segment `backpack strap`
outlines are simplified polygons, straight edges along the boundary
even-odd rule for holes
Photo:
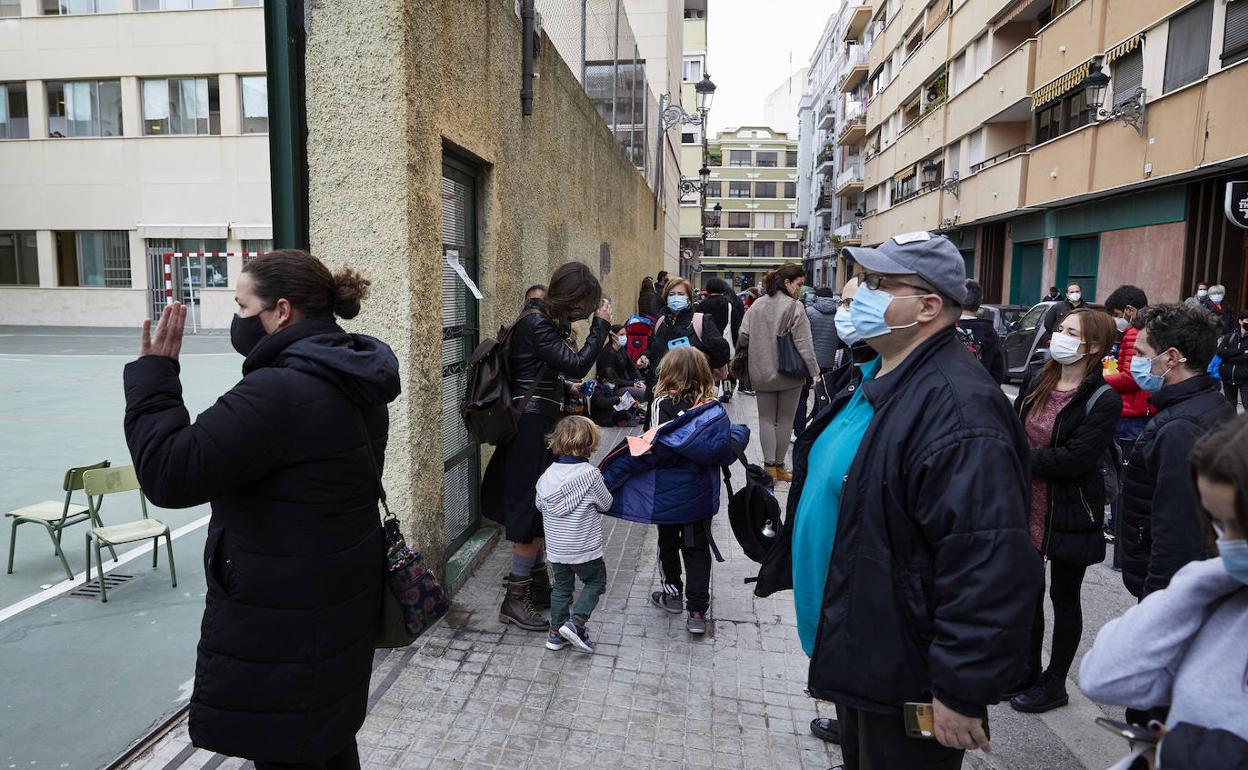
[[[703,322],[704,314],[696,311],[693,315],[692,325],[694,333],[700,343],[703,338]]]
[[[1107,392],[1112,390],[1112,387],[1108,384],[1103,384],[1092,394],[1085,407],[1085,417],[1089,415],[1100,397]]]

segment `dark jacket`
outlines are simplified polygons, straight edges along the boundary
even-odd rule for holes
[[[635,383],[644,379],[636,365],[623,349],[617,348],[610,344],[605,344],[598,358],[596,365],[596,377],[602,383],[608,383],[621,387],[632,387]]]
[[[829,297],[816,297],[814,304],[805,310],[811,327],[812,342],[815,352],[820,371],[827,371],[835,366],[836,351],[841,347],[835,325],[836,301]]]
[[[1006,374],[1006,358],[1003,344],[993,322],[989,319],[971,318],[961,318],[958,322],[958,327],[972,334],[979,351],[979,360],[994,380],[999,384],[1004,383]]]
[[[1074,397],[1058,415],[1049,446],[1029,451],[1029,466],[1033,481],[1044,480],[1048,491],[1047,511],[1042,552],[1049,559],[1084,566],[1100,563],[1105,557],[1104,523],[1105,485],[1099,467],[1113,440],[1122,405],[1120,397],[1112,389],[1101,394],[1089,413],[1088,408],[1089,399],[1105,384],[1099,365],[1081,384]],[[1032,406],[1026,402],[1038,382],[1034,377],[1014,404],[1023,423]]]
[[[1236,412],[1219,391],[1217,384],[1207,375],[1201,374],[1180,383],[1165,387],[1150,398],[1157,412],[1135,443],[1125,471],[1120,509],[1120,548],[1123,582],[1130,593],[1139,598],[1166,587],[1175,572],[1191,561],[1217,555],[1209,548],[1199,514],[1199,501],[1193,484],[1188,460],[1193,444],[1211,428],[1234,417]]]
[[[745,309],[743,305],[735,295],[728,296],[715,294],[710,294],[698,304],[697,311],[705,314],[713,320],[717,330],[721,330],[721,337],[726,329],[730,336],[725,338],[730,340],[735,347]],[[731,308],[731,319],[729,315],[729,308]]]
[[[978,717],[1020,675],[1027,653],[1034,602],[1043,580],[1041,561],[1031,542],[1027,524],[1027,440],[1003,393],[948,329],[923,342],[894,372],[861,385],[875,413],[845,479],[819,629],[809,670],[809,690],[814,697],[881,713],[898,713],[904,703],[938,699],[962,713]],[[785,524],[760,571],[756,594],[762,597],[792,585],[791,538],[812,445],[853,394],[847,388],[803,430],[794,446],[794,473]]]
[[[1226,730],[1207,728],[1181,722],[1171,727],[1163,741],[1162,754],[1165,770],[1248,770],[1248,742],[1234,733]]]
[[[656,322],[656,329],[645,355],[648,359],[648,366],[645,372],[648,384],[653,385],[657,380],[660,362],[668,350],[670,341],[687,336],[691,345],[700,350],[707,355],[711,368],[718,368],[728,363],[730,356],[729,346],[711,316],[704,314],[702,328],[703,333],[700,338],[695,332],[693,322],[694,308],[688,307],[674,315],[670,310],[665,310],[661,318],[661,323]]]
[[[573,348],[565,331],[561,330],[554,320],[543,311],[522,316],[515,325],[508,340],[509,370],[512,397],[518,406],[544,365],[545,369],[525,412],[557,417],[562,413],[564,394],[564,378],[581,379],[591,371],[605,343],[611,327],[608,322],[596,316],[592,318],[590,332],[579,351]]]
[[[384,456],[388,426],[387,404],[401,391],[397,359],[388,346],[372,338],[344,333],[333,321],[305,320],[263,339],[243,364],[243,379],[192,423],[183,402],[177,361],[164,357],[146,356],[125,367],[126,438],[144,492],[156,506],[183,508],[210,502],[212,510],[205,548],[206,597],[189,718],[190,737],[195,746],[227,755],[287,763],[319,763],[348,744],[363,723],[381,606],[386,556],[379,526],[377,468]]]
[[[1228,334],[1238,330],[1239,313],[1229,303],[1226,299],[1216,305],[1206,296],[1200,300],[1200,305],[1212,316],[1220,320],[1223,327],[1222,334]]]
[[[1234,385],[1243,385],[1248,384],[1248,334],[1241,331],[1237,328],[1234,332],[1223,336],[1218,345],[1217,354],[1221,360],[1219,374],[1223,382],[1228,382]]]
[[[639,292],[638,303],[638,314],[644,316],[657,317],[659,313],[659,301],[657,292],[653,290],[643,290]]]
[[[1063,316],[1073,309],[1078,308],[1085,308],[1089,305],[1081,298],[1078,303],[1074,303],[1064,297],[1062,300],[1057,302],[1048,309],[1044,318],[1044,335],[1043,339],[1046,343],[1050,339],[1057,324]]]

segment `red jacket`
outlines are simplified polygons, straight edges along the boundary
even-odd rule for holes
[[[1149,417],[1156,414],[1156,410],[1149,401],[1148,394],[1141,390],[1130,373],[1130,364],[1135,355],[1135,342],[1140,330],[1130,325],[1125,332],[1119,347],[1117,363],[1118,374],[1109,374],[1104,377],[1105,381],[1118,392],[1122,400],[1122,417]]]

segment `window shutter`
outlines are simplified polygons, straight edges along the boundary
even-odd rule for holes
[[[1207,74],[1211,40],[1213,0],[1203,0],[1170,20],[1163,91],[1168,92],[1194,82]]]
[[[170,108],[168,80],[161,79],[159,80],[142,80],[143,112],[144,121],[164,120],[170,117]]]
[[[1227,5],[1224,45],[1221,57],[1222,65],[1227,66],[1248,58],[1248,0],[1234,0]]]
[[[1119,58],[1115,63],[1113,74],[1113,103],[1115,107],[1132,98],[1142,85],[1143,67],[1143,47]]]

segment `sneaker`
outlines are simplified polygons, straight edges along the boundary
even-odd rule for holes
[[[582,652],[589,653],[595,652],[595,645],[590,639],[586,627],[582,624],[578,623],[573,619],[569,619],[558,631],[559,635],[566,640],[576,649]]]
[[[552,629],[548,632],[548,636],[545,645],[548,650],[557,651],[561,650],[567,647],[569,643],[563,638],[557,630]]]
[[[684,612],[683,598],[679,595],[670,595],[663,591],[655,591],[650,594],[650,600],[651,604],[672,614],[680,614]]]
[[[686,624],[688,632],[697,635],[702,635],[706,633],[707,628],[707,624],[704,613],[700,612],[690,612]]]
[[[1037,684],[1029,690],[1011,699],[1010,705],[1014,710],[1026,713],[1044,713],[1069,704],[1069,696],[1065,688],[1065,680],[1046,672]]]

